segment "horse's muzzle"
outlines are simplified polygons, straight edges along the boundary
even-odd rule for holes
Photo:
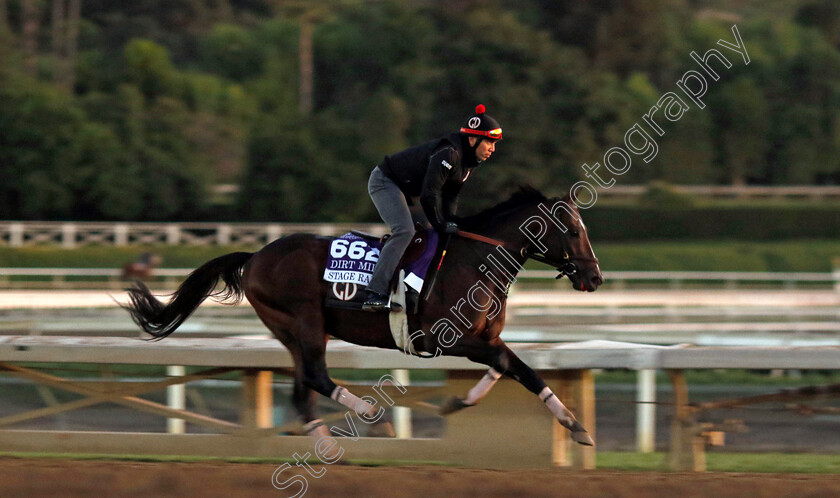
[[[584,292],[595,292],[604,282],[603,275],[596,269],[592,271],[577,272],[569,275],[569,277],[572,283],[572,287],[576,290]]]

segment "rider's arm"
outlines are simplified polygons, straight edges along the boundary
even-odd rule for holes
[[[459,195],[464,183],[463,181],[450,181],[445,184],[442,190],[442,206],[444,218],[448,221],[458,222],[457,212],[459,201]],[[457,174],[462,175],[462,173]]]
[[[459,158],[453,147],[446,147],[436,152],[432,155],[424,178],[420,201],[422,207],[428,219],[435,229],[442,231],[447,220],[447,211],[444,210],[443,187],[447,180],[455,170],[459,169]]]
[[[458,206],[458,194],[460,190],[460,185],[449,188],[444,188],[442,195],[442,209],[444,217],[447,221],[455,220]]]

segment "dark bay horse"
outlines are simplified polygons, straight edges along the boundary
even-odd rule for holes
[[[485,237],[483,241],[459,235],[451,238],[433,290],[418,312],[407,316],[414,350],[419,354],[462,356],[491,368],[465,398],[452,398],[441,408],[444,415],[478,403],[502,375],[509,375],[539,397],[562,425],[571,431],[572,439],[584,445],[594,444],[587,432],[538,375],[514,354],[499,337],[504,325],[507,290],[528,257],[556,267],[562,276],[567,275],[576,291],[594,291],[604,282],[580,215],[569,197],[549,199],[531,187],[523,187],[506,201],[473,216],[458,220],[462,230]],[[331,398],[369,419],[378,413],[373,406],[331,381],[324,356],[329,335],[354,344],[400,350],[391,334],[388,313],[375,313],[324,307],[330,284],[322,279],[332,238],[297,233],[274,241],[255,253],[237,252],[213,259],[191,273],[166,305],[160,301],[139,281],[129,290],[130,302],[126,307],[137,324],[158,340],[174,332],[208,296],[223,302],[238,302],[244,294],[263,322],[291,353],[295,363],[293,400],[308,433],[316,437],[329,433],[316,417],[312,391]],[[220,278],[226,286],[215,291]]]

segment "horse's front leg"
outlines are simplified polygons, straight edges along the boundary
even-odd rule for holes
[[[519,382],[530,391],[537,395],[540,399],[558,420],[562,426],[570,430],[572,439],[580,444],[590,446],[594,445],[594,441],[583,426],[576,419],[572,413],[557,397],[538,374],[526,364],[506,345],[502,345],[508,361],[508,367],[503,373]],[[465,399],[451,398],[441,407],[441,414],[448,414],[470,406],[474,405],[486,395],[501,375],[491,367],[486,374],[469,392]]]

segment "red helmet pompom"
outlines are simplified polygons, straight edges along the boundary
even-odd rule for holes
[[[480,104],[476,106],[475,110],[477,114],[481,114],[485,113],[486,109],[484,105],[482,104]]]

